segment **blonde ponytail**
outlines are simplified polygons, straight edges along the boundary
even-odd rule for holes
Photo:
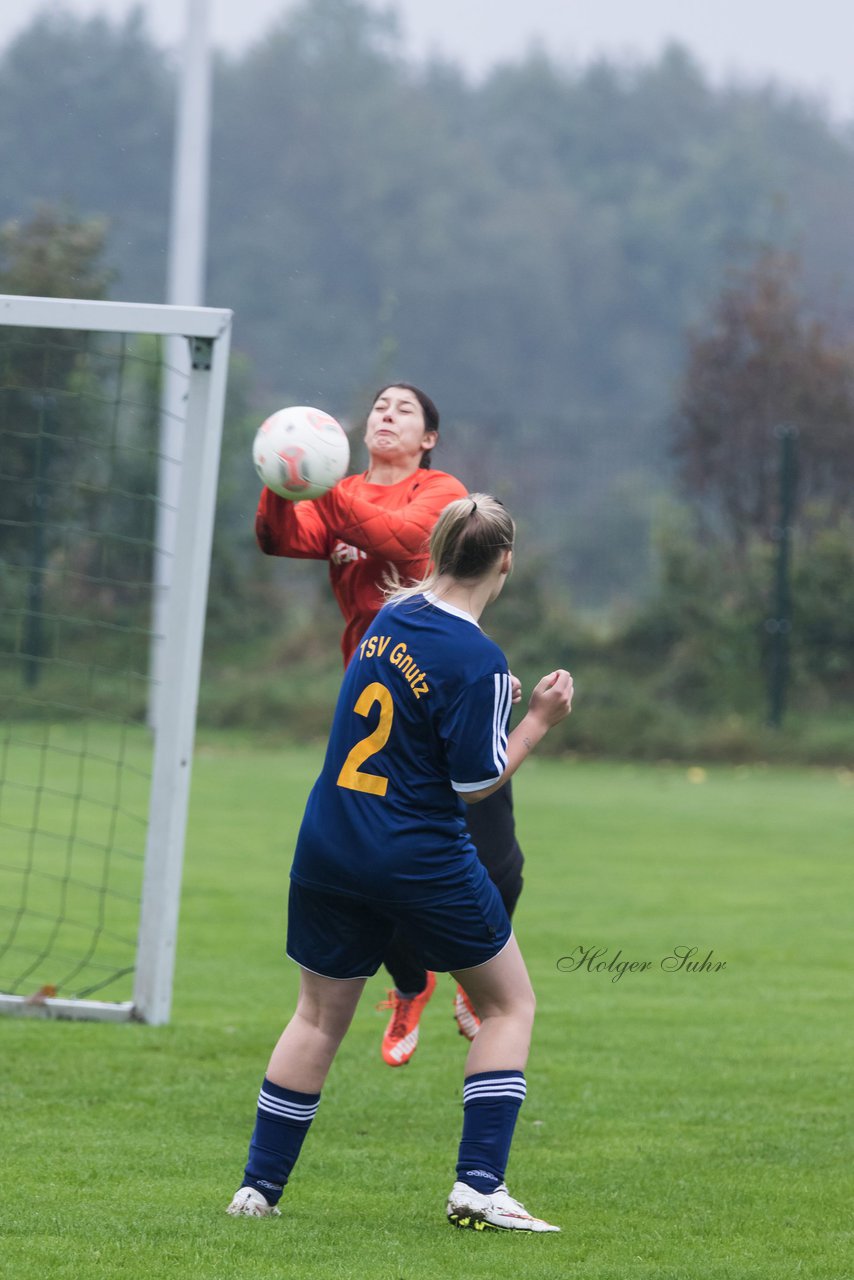
[[[403,587],[391,579],[386,595],[387,601],[395,603],[434,589],[440,576],[446,575],[460,582],[474,582],[489,572],[502,552],[513,547],[515,532],[514,522],[500,501],[490,495],[475,493],[451,503],[443,510],[434,528],[429,541],[430,567],[425,577],[411,586]]]

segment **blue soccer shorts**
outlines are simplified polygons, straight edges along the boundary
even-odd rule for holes
[[[339,979],[370,977],[379,969],[395,928],[400,927],[424,968],[440,972],[452,972],[480,965],[495,957],[508,943],[513,929],[500,895],[480,862],[463,868],[458,885],[445,887],[434,896],[414,902],[369,899],[310,886],[291,880],[288,911],[287,954],[300,966],[319,975]]]

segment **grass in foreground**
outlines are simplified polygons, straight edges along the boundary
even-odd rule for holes
[[[510,1189],[532,1208],[564,1226],[563,1235],[537,1238],[455,1232],[443,1222],[444,1198],[453,1178],[465,1046],[451,1018],[452,980],[443,978],[423,1021],[422,1042],[410,1067],[392,1071],[380,1061],[382,976],[371,983],[334,1069],[279,1220],[231,1220],[223,1212],[242,1170],[258,1087],[272,1043],[292,1009],[297,975],[282,955],[287,871],[293,839],[319,752],[259,749],[224,735],[203,742],[196,759],[173,1022],[168,1028],[2,1021],[3,1266],[19,1280],[92,1276],[142,1278],[388,1277],[392,1280],[557,1276],[591,1280],[745,1280],[807,1276],[839,1280],[850,1275],[851,1138],[845,1120],[852,1064],[847,953],[851,935],[851,775],[754,768],[706,770],[533,761],[516,783],[517,813],[528,873],[515,923],[540,1001],[528,1085],[509,1171]],[[669,971],[661,965],[678,947],[725,968]],[[616,975],[624,961],[649,965]]]

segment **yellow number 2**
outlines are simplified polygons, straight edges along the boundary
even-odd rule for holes
[[[394,707],[390,692],[382,683],[375,682],[365,687],[359,697],[354,708],[356,714],[367,717],[375,703],[379,703],[380,709],[379,721],[373,731],[354,745],[343,765],[337,779],[338,786],[379,796],[386,796],[388,777],[360,772],[360,766],[385,746],[391,731]]]

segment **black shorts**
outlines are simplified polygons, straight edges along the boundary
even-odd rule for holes
[[[465,821],[481,862],[499,891],[507,911],[511,915],[522,890],[524,857],[516,837],[511,785],[510,781],[482,801],[465,806]]]

